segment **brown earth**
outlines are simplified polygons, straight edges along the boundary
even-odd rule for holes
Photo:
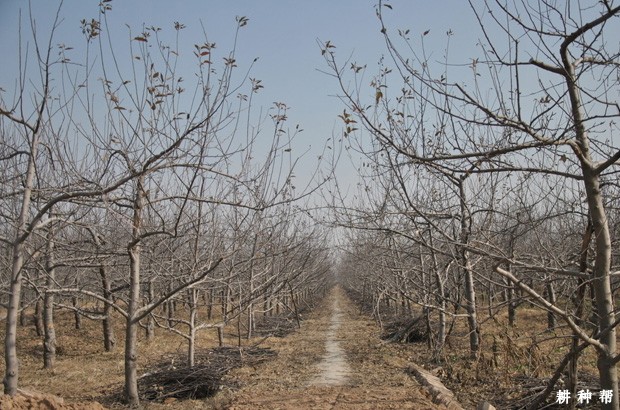
[[[66,404],[63,399],[57,396],[49,395],[33,392],[22,391],[17,395],[12,397],[5,395],[0,395],[0,409],[5,410],[29,410],[33,409],[50,410],[106,410],[103,406],[97,402],[79,403]]]
[[[406,372],[409,364],[404,346],[384,343],[379,340],[379,330],[373,321],[358,313],[357,309],[340,288],[335,287],[324,302],[303,324],[301,330],[286,338],[268,340],[263,344],[274,349],[280,354],[277,359],[253,368],[239,368],[230,375],[231,379],[244,385],[240,390],[231,394],[227,406],[233,410],[251,409],[446,409],[443,405],[434,404],[431,395]],[[334,350],[328,341],[330,332],[344,354],[348,368],[343,371],[346,377],[321,377],[322,372],[331,371],[326,364],[330,357],[337,367],[343,358],[334,359]],[[341,311],[334,314],[335,307]],[[337,326],[333,326],[335,315]]]
[[[359,313],[358,309],[340,288],[334,288],[327,298],[304,320],[300,329],[286,337],[256,338],[243,343],[274,349],[278,354],[277,358],[258,365],[239,368],[229,373],[220,392],[211,398],[203,400],[184,400],[168,399],[163,403],[142,402],[145,409],[354,409],[446,409],[444,405],[434,404],[431,396],[409,372],[417,346],[385,343],[380,340],[380,329],[372,319]],[[56,314],[59,354],[54,371],[42,369],[41,339],[35,335],[32,325],[19,328],[20,384],[25,392],[13,398],[0,395],[0,409],[20,409],[96,410],[106,408],[125,408],[118,400],[123,381],[123,347],[122,319],[115,318],[117,349],[113,352],[104,352],[102,348],[100,323],[84,319],[80,330],[72,328],[72,312],[60,310]],[[185,352],[186,344],[179,337],[160,329],[154,341],[146,341],[142,333],[139,345],[139,373],[146,372],[166,355]],[[217,346],[216,332],[206,331],[198,335],[197,348],[208,349]],[[226,345],[235,345],[238,339],[231,327],[225,334]]]

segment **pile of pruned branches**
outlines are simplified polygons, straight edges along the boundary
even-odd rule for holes
[[[401,318],[384,322],[382,339],[392,342],[399,343],[412,343],[427,342],[429,338],[428,328],[422,316],[418,316],[416,317],[403,319]]]
[[[257,336],[265,336],[284,337],[296,330],[298,327],[298,323],[295,318],[290,315],[276,315],[274,316],[266,316],[258,319],[255,326],[254,335]]]
[[[492,403],[499,408],[513,410],[531,408],[534,401],[539,400],[535,407],[549,409],[562,409],[568,406],[558,403],[556,395],[557,391],[566,388],[564,376],[560,378],[549,392],[543,397],[538,397],[545,392],[549,382],[549,378],[540,378],[523,375],[519,375],[513,378],[514,384],[512,388],[499,394],[497,399]],[[584,390],[589,390],[595,392],[600,391],[600,384],[596,377],[587,373],[580,373],[577,385],[577,391]],[[581,403],[577,407],[581,409],[593,409],[600,408],[600,403],[596,398],[587,403]]]
[[[290,310],[287,312],[274,315],[257,317],[253,333],[255,336],[270,337],[285,337],[299,328],[306,315],[314,309],[320,300],[319,298],[308,300],[302,300],[301,306],[298,306],[296,310]]]
[[[196,353],[194,366],[190,367],[185,364],[185,356],[180,354],[167,357],[156,365],[153,370],[140,377],[138,384],[141,397],[151,401],[162,401],[168,398],[185,399],[199,399],[213,396],[223,385],[223,377],[232,369],[246,365],[255,365],[276,356],[276,352],[268,348],[252,347],[219,347],[214,349],[206,349]]]

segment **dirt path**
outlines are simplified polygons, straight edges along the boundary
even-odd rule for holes
[[[338,297],[333,297],[332,312],[330,323],[325,342],[325,352],[323,357],[318,366],[318,373],[312,381],[310,385],[315,386],[339,386],[347,384],[351,373],[350,367],[345,352],[340,345],[340,341],[337,333],[343,322],[343,314],[340,306]]]
[[[378,330],[373,321],[360,315],[355,307],[340,288],[335,288],[322,306],[303,322],[301,330],[283,339],[273,338],[264,343],[278,351],[279,355],[277,359],[253,369],[239,369],[230,376],[245,386],[233,396],[229,409],[446,409],[441,406],[432,403],[430,395],[410,376],[405,373],[408,364],[406,351],[397,345],[382,343],[378,337]]]

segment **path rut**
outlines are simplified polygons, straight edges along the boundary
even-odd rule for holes
[[[270,338],[264,344],[278,351],[278,358],[255,368],[241,368],[230,376],[244,386],[233,395],[229,408],[237,410],[246,409],[447,409],[442,405],[433,403],[431,395],[405,372],[409,364],[405,347],[380,342],[377,328],[372,320],[361,315],[342,289],[335,287],[322,304],[303,322],[301,330],[285,338]]]
[[[330,320],[330,324],[327,332],[325,344],[325,353],[321,361],[318,366],[319,371],[316,377],[312,380],[311,385],[320,386],[338,386],[347,384],[351,371],[345,352],[341,346],[337,334],[338,330],[340,329],[343,317],[338,298],[333,298],[332,311]]]

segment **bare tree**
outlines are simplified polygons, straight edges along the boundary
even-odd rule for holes
[[[3,207],[8,211],[2,214],[9,235],[0,238],[9,247],[11,256],[9,281],[5,341],[4,345],[6,362],[4,388],[6,394],[14,395],[17,391],[19,370],[16,348],[16,332],[26,261],[28,254],[27,244],[35,232],[54,222],[55,218],[44,219],[55,205],[73,198],[94,197],[112,191],[132,179],[133,175],[111,177],[102,185],[96,171],[88,172],[83,168],[93,158],[86,156],[68,166],[67,158],[61,156],[68,151],[63,139],[66,134],[56,117],[60,115],[63,105],[53,106],[57,101],[52,98],[55,91],[52,86],[52,78],[62,70],[62,58],[54,54],[53,35],[60,21],[57,13],[49,40],[44,46],[36,33],[34,24],[31,20],[34,49],[30,55],[22,45],[18,61],[20,77],[17,82],[15,100],[9,103],[0,101],[0,120],[6,136],[4,140],[5,155],[2,160],[9,184],[3,194]],[[46,165],[54,164],[59,167],[58,173],[63,175],[63,180],[57,181],[36,178]],[[36,64],[38,79],[30,79],[26,70],[27,62],[32,61]],[[68,104],[76,95],[71,92],[62,103]]]
[[[611,277],[612,261],[610,228],[602,181],[616,174],[620,150],[610,136],[617,128],[618,106],[611,96],[618,85],[616,73],[619,50],[608,42],[611,24],[620,13],[620,8],[611,1],[566,3],[557,1],[529,1],[512,4],[499,1],[486,1],[481,4],[470,2],[482,34],[481,56],[473,56],[469,64],[456,67],[447,59],[437,62],[429,58],[424,43],[426,31],[413,41],[408,30],[391,32],[385,16],[393,6],[380,2],[377,11],[391,66],[382,65],[368,93],[362,80],[366,67],[353,62],[337,63],[334,44],[322,43],[321,49],[331,73],[336,78],[347,109],[341,117],[345,124],[345,137],[352,138],[359,126],[368,131],[374,142],[391,160],[391,168],[423,167],[440,179],[453,180],[461,202],[459,235],[451,236],[442,233],[439,237],[459,250],[459,264],[465,275],[471,270],[467,257],[473,255],[491,261],[495,272],[546,309],[571,327],[581,341],[597,351],[601,389],[612,391],[613,401],[603,407],[618,409],[617,353]],[[500,175],[503,181],[534,187],[535,196],[562,199],[554,183],[573,193],[582,193],[593,230],[593,267],[585,272],[541,248],[521,259],[508,248],[484,240],[485,215],[497,214],[496,204],[487,212],[473,205],[477,184],[461,185],[471,181],[484,182],[483,175]],[[573,314],[557,306],[549,275],[574,282],[578,278],[592,283],[598,329],[593,335],[573,319]],[[550,285],[545,289],[536,289],[520,280],[520,271],[537,272]],[[557,233],[556,216],[531,214],[534,220],[546,221]],[[420,202],[412,201],[408,211],[428,218],[431,213],[419,212]],[[466,295],[473,289],[471,280],[465,277]],[[496,189],[490,196],[498,198],[503,193]],[[345,79],[349,67],[353,81]],[[366,102],[363,96],[370,93],[373,98]],[[487,182],[482,185],[488,191],[492,186]],[[448,43],[455,33],[448,31]]]
[[[261,126],[253,127],[252,96],[262,88],[260,80],[248,79],[248,72],[238,72],[234,49],[222,55],[224,62],[218,66],[216,43],[205,41],[195,45],[196,78],[192,93],[185,93],[184,79],[176,71],[183,24],[175,23],[175,47],[166,44],[163,32],[156,27],[145,28],[137,35],[130,32],[132,60],[128,71],[119,64],[114,46],[108,41],[110,4],[102,1],[98,18],[82,20],[82,31],[86,40],[86,60],[78,64],[69,58],[71,47],[62,44],[55,48],[54,34],[59,22],[58,13],[48,42],[43,45],[31,20],[34,51],[29,55],[20,43],[19,77],[13,102],[0,101],[0,124],[3,134],[0,161],[3,177],[1,206],[3,258],[11,273],[3,282],[8,294],[5,346],[6,369],[4,384],[7,395],[18,392],[17,327],[19,312],[23,311],[22,290],[27,262],[42,267],[47,284],[36,283],[47,305],[46,362],[53,363],[52,313],[60,295],[91,298],[104,304],[103,312],[91,316],[103,319],[105,348],[112,349],[114,339],[110,326],[111,308],[125,317],[125,396],[130,405],[138,405],[137,374],[137,329],[142,321],[186,290],[194,302],[202,284],[213,278],[222,259],[231,260],[248,241],[249,234],[239,236],[243,246],[227,248],[216,245],[226,233],[216,230],[211,244],[197,246],[205,229],[213,227],[201,216],[193,233],[195,262],[177,281],[168,280],[184,262],[170,251],[178,246],[197,203],[211,212],[221,209],[244,209],[255,215],[311,194],[312,188],[294,190],[292,173],[296,160],[292,157],[290,143],[299,130],[286,130],[286,105],[279,103],[268,114],[273,121],[273,134],[269,136],[266,155],[261,163],[251,159],[257,146],[265,146],[259,131],[269,117],[257,118]],[[292,296],[301,272],[285,276],[268,272],[253,277],[254,289],[238,297],[244,307],[252,306],[276,281],[282,290],[287,282]],[[39,83],[30,78],[32,72],[26,69],[26,61],[35,61]],[[80,254],[69,257],[71,240],[84,245]],[[143,299],[144,279],[155,285],[148,300]],[[88,311],[73,302],[76,319]],[[248,23],[247,17],[237,18],[238,31]],[[111,275],[107,268],[112,266],[120,273]],[[75,210],[63,213],[64,206]],[[154,249],[164,250],[159,256]],[[46,256],[43,264],[37,259]]]

